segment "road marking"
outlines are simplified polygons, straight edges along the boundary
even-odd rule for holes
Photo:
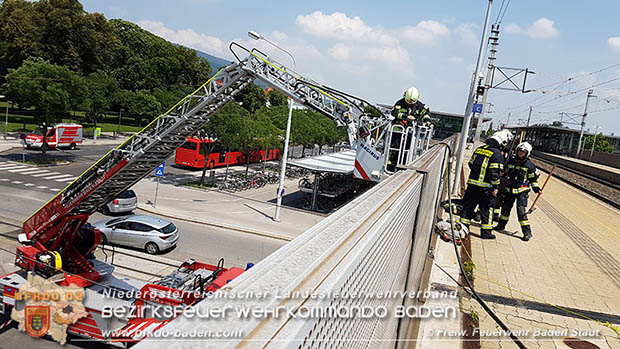
[[[51,191],[57,192],[61,190],[61,189],[54,188],[50,188]]]
[[[10,181],[10,179],[5,178],[1,178],[3,179],[0,179],[0,181],[7,182],[5,181]]]
[[[45,189],[49,187],[42,185],[40,185],[35,188],[41,189]]]
[[[10,183],[17,184],[21,184],[24,182],[18,181],[13,181]]]
[[[36,184],[30,183],[25,183],[24,186],[31,187],[29,186],[33,186]]]
[[[51,171],[47,170],[42,169],[44,170],[39,169],[39,170],[32,171],[32,172],[23,173],[21,174],[33,175],[39,173],[47,173]]]
[[[70,174],[58,174],[60,175],[55,175],[48,177],[43,177],[43,179],[49,180],[58,179],[64,177],[73,176]]]
[[[7,170],[23,168],[26,166],[20,166],[13,165],[9,166],[0,168],[0,170]]]
[[[70,178],[65,178],[57,179],[54,181],[63,182],[71,182],[77,178],[79,177],[72,177]]]
[[[60,174],[59,172],[52,172],[48,173],[44,173],[32,175],[34,177],[38,177],[51,175]]]
[[[8,172],[17,173],[28,171],[37,170],[30,167],[26,168],[24,168],[8,170]],[[24,173],[22,174],[26,174],[28,173]]]

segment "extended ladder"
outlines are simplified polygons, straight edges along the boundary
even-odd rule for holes
[[[327,88],[300,76],[255,50],[246,51],[250,53],[248,57],[221,69],[208,81],[192,94],[184,98],[166,113],[157,118],[122,144],[106,154],[24,222],[23,231],[29,240],[37,239],[42,245],[61,236],[72,235],[72,232],[63,231],[64,227],[55,227],[65,216],[90,215],[150,173],[186,141],[186,137],[193,135],[207,123],[212,115],[233,99],[232,97],[257,78],[271,85],[302,104],[331,118],[339,124],[348,126],[350,141],[355,139],[359,114],[351,103],[359,103],[350,99],[345,101],[329,92]]]

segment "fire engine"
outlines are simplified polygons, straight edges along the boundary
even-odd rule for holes
[[[41,126],[34,131],[33,133],[26,136],[25,141],[27,148],[47,148],[66,147],[72,150],[77,148],[78,145],[82,144],[83,136],[83,129],[82,125],[76,124],[58,124],[53,126]]]
[[[115,275],[111,264],[93,258],[93,252],[100,243],[101,233],[88,224],[89,216],[150,173],[209,121],[210,116],[232,101],[235,94],[257,79],[266,82],[301,104],[333,119],[337,124],[347,127],[350,142],[357,152],[354,176],[378,182],[395,171],[394,166],[405,164],[417,155],[412,152],[416,143],[422,141],[420,134],[430,132],[427,127],[392,125],[392,118],[378,107],[358,98],[303,77],[256,49],[249,50],[233,42],[230,48],[237,60],[221,69],[203,85],[116,148],[112,149],[25,221],[18,239],[21,244],[17,249],[15,264],[21,269],[0,278],[1,289],[0,326],[10,323],[10,314],[13,307],[19,309],[25,305],[14,298],[15,292],[26,282],[28,273],[35,273],[63,285],[75,284],[85,288],[84,304],[90,314],[67,328],[69,333],[103,341],[110,344],[122,346],[141,340],[145,334],[165,326],[172,318],[157,318],[143,314],[126,318],[103,318],[102,308],[113,305],[141,307],[147,304],[190,307],[200,301],[210,292],[214,292],[245,271],[240,268],[224,268],[222,260],[218,265],[210,265],[191,260],[184,263],[174,272],[157,281],[148,283]],[[364,109],[367,105],[379,111],[380,117],[365,114]],[[247,58],[239,59],[236,49],[243,49],[247,54]],[[185,291],[175,298],[170,291]],[[127,297],[133,291],[140,296]],[[400,134],[396,142],[392,141],[395,134]]]

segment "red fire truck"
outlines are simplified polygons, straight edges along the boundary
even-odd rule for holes
[[[187,137],[187,141],[176,150],[175,159],[175,164],[195,168],[204,168],[205,158],[205,154],[200,150],[201,142],[200,138],[191,137]],[[208,159],[208,168],[213,168],[226,165],[228,163],[229,165],[246,164],[246,159],[243,153],[236,151],[227,151],[218,145],[216,140],[216,144]],[[257,150],[249,152],[250,162],[266,161],[279,159],[281,155],[279,149],[271,149],[267,150]],[[211,144],[215,141],[206,138],[203,142]]]
[[[34,131],[33,133],[26,136],[25,141],[27,148],[47,148],[66,147],[73,150],[79,145],[82,144],[83,136],[83,129],[82,125],[76,124],[58,124],[54,126],[41,126]],[[45,133],[45,146],[44,144],[44,131]]]

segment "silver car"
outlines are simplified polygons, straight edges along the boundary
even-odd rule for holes
[[[136,209],[137,205],[137,198],[135,193],[132,189],[128,189],[112,201],[105,205],[100,209],[103,214],[109,215],[112,213],[125,213],[130,212]]]
[[[161,251],[168,250],[177,244],[179,238],[178,229],[172,222],[155,217],[142,215],[137,215],[133,216],[123,217],[104,220],[95,223],[94,226],[101,231],[102,235],[101,239],[102,243],[111,243],[119,245],[143,249],[150,254],[155,254]]]

